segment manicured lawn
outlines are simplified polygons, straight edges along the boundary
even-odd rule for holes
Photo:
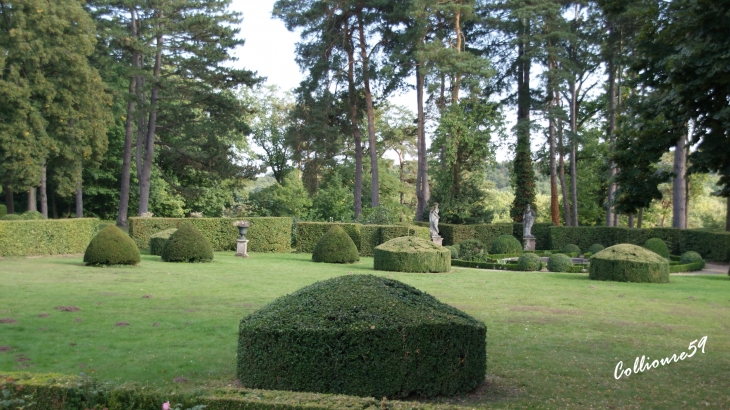
[[[82,256],[0,259],[0,319],[13,319],[16,323],[0,323],[0,345],[12,348],[0,353],[0,371],[83,373],[105,380],[134,381],[162,387],[179,386],[196,387],[230,385],[234,380],[238,320],[272,300],[318,280],[351,273],[371,273],[390,276],[419,288],[487,323],[488,383],[470,396],[437,400],[483,408],[730,408],[730,279],[726,276],[672,276],[670,284],[635,284],[589,281],[586,274],[523,273],[456,268],[446,274],[409,274],[372,271],[372,257],[353,265],[314,264],[308,254],[254,254],[248,259],[235,258],[231,253],[218,253],[210,264],[173,264],[161,262],[159,257],[145,255],[138,267],[95,268],[82,266]],[[626,368],[632,367],[636,356],[648,355],[653,360],[688,351],[688,343],[707,335],[705,353],[616,381],[613,371],[620,360]],[[79,307],[79,311],[57,311],[56,306]],[[176,383],[174,378],[184,378],[188,382]]]

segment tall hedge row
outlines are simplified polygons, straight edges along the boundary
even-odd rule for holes
[[[366,225],[354,223],[301,222],[297,222],[296,249],[300,252],[311,253],[319,239],[333,226],[340,226],[354,242],[358,249],[360,256],[373,256],[373,249],[377,246],[393,238],[405,236],[414,236],[426,239],[430,239],[430,229],[414,225]]]
[[[702,230],[683,230],[671,228],[655,228],[641,229],[621,227],[604,227],[600,226],[586,227],[554,227],[549,228],[553,248],[559,249],[568,244],[573,243],[584,249],[596,243],[608,246],[624,243],[642,245],[649,239],[654,237],[662,239],[668,244],[670,252],[675,255],[690,251],[698,252],[705,260],[730,261],[730,232],[714,232]]]
[[[83,253],[91,241],[97,231],[99,220],[94,218],[75,218],[71,219],[0,221],[0,256],[24,256]]]
[[[405,409],[432,409],[438,406],[410,401],[407,402],[339,395],[239,388],[198,389],[194,391],[177,391],[171,396],[170,391],[127,383],[123,385],[101,382],[82,377],[56,374],[37,374],[13,372],[1,372],[0,377],[0,408],[6,408],[2,404],[7,403],[8,408],[21,408],[20,400],[33,403],[32,409],[52,409],[75,410],[111,408],[112,409],[160,409],[164,402],[169,401],[173,408],[189,409],[204,404],[206,410],[296,410],[302,409],[317,410],[349,408],[353,409],[374,410],[385,408],[396,410]]]
[[[129,234],[141,250],[148,248],[150,237],[154,234],[172,228],[179,228],[182,223],[189,222],[206,237],[215,251],[236,250],[236,240],[239,236],[237,227],[233,226],[235,219],[227,218],[146,218],[137,217],[129,219]],[[284,217],[252,217],[246,219],[251,223],[246,237],[249,241],[248,250],[252,252],[289,252],[291,248],[292,218]]]

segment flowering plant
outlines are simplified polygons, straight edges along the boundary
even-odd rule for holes
[[[233,225],[237,227],[249,227],[250,224],[249,221],[245,220],[241,220],[233,222]]]

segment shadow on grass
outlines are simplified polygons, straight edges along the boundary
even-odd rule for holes
[[[465,406],[478,406],[488,403],[494,403],[516,398],[525,392],[516,384],[511,383],[506,379],[492,375],[487,375],[486,380],[479,385],[475,390],[466,394],[450,397],[437,397],[433,398],[411,397],[400,400],[407,401],[412,401],[421,403],[438,404]]]

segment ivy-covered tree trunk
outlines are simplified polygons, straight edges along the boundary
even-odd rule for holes
[[[424,91],[425,75],[420,65],[416,66],[416,73],[417,83],[416,87],[417,95],[417,147],[418,157],[416,181],[416,195],[417,199],[416,220],[422,222],[425,209],[430,196],[428,177],[428,169],[425,138],[424,113]]]
[[[379,186],[378,163],[378,156],[376,147],[374,111],[372,95],[370,87],[369,59],[364,31],[364,24],[361,8],[358,12],[358,23],[359,39],[362,69],[365,96],[369,143],[371,168],[371,207],[377,207],[379,204]]]
[[[614,151],[616,140],[615,134],[616,126],[615,118],[616,104],[616,91],[615,70],[613,53],[611,53],[608,59],[608,119],[607,140],[609,144],[610,153]],[[615,195],[616,187],[614,180],[616,173],[616,169],[614,161],[610,159],[609,172],[609,183],[606,206],[606,226],[614,226],[613,202]]]
[[[154,157],[154,150],[157,119],[157,114],[160,84],[159,85],[162,53],[162,34],[158,33],[156,37],[156,52],[154,70],[153,74],[155,83],[151,90],[149,119],[144,152],[143,168],[139,185],[140,189],[139,204],[139,215],[149,212],[149,199],[151,172],[152,165]]]
[[[673,170],[674,174],[673,183],[673,213],[672,228],[687,229],[686,210],[686,198],[687,194],[686,190],[686,152],[685,148],[686,140],[686,133],[682,133],[676,145],[674,155],[674,166]]]
[[[350,107],[350,119],[355,145],[355,159],[354,204],[354,215],[355,219],[360,217],[362,210],[362,185],[363,163],[363,150],[358,121],[358,109],[354,73],[354,54],[352,38],[352,34],[347,20],[344,21],[344,39],[348,60],[348,72],[347,76],[348,84],[348,95]]]

